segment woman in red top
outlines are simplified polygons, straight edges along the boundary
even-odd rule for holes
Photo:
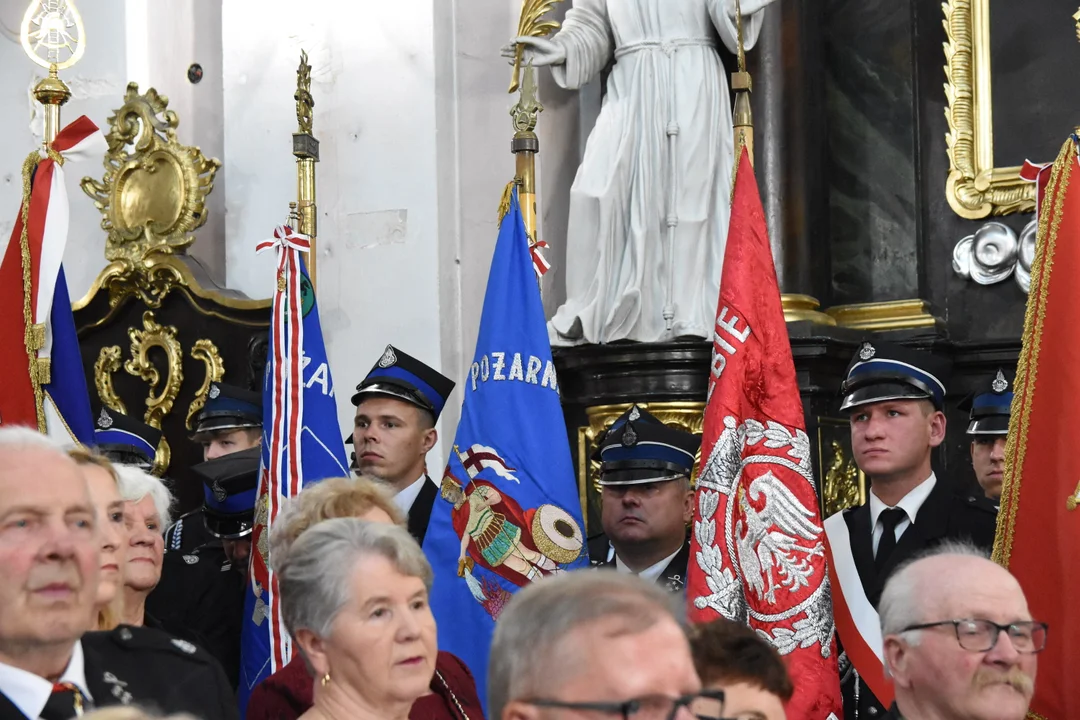
[[[363,477],[326,480],[307,488],[294,499],[287,502],[276,522],[271,540],[271,552],[276,568],[282,564],[294,541],[309,527],[328,519],[349,517],[404,526],[404,518],[382,487]],[[438,652],[430,682],[430,693],[420,697],[411,705],[409,720],[483,720],[483,714],[472,675],[462,661],[450,653]],[[312,708],[316,681],[298,651],[289,663],[254,689],[247,707],[247,720],[295,720]]]

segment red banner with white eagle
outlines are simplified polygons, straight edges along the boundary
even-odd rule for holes
[[[712,362],[701,449],[703,463],[697,483],[687,593],[690,620],[703,623],[720,617],[747,623],[773,644],[784,658],[796,690],[787,707],[787,717],[816,720],[842,716],[833,620],[823,532],[811,465],[811,444],[804,428],[804,417],[764,215],[752,165],[744,149],[737,169],[713,340]]]

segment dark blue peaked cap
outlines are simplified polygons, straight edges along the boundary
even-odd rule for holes
[[[219,382],[211,383],[205,405],[196,417],[196,433],[200,434],[211,431],[261,427],[263,422],[262,395],[257,392]]]
[[[1000,367],[993,378],[985,378],[976,391],[960,402],[959,409],[969,411],[969,423],[966,433],[973,436],[988,435],[1007,435],[1011,412],[1011,406],[1014,395],[1014,375]]]
[[[430,412],[437,421],[454,386],[454,382],[437,371],[391,345],[387,345],[386,349],[376,364],[360,384],[351,401],[357,407],[368,395],[385,395],[407,402]]]
[[[951,367],[948,360],[928,353],[896,344],[876,341],[862,343],[856,352],[841,386],[842,403],[840,409],[844,411],[863,405],[891,400],[929,399],[938,410],[942,411]]]
[[[664,481],[690,475],[701,443],[701,436],[668,426],[635,404],[614,422],[600,439],[593,459],[601,462],[600,485],[628,485]]]
[[[143,422],[103,407],[95,422],[94,442],[99,451],[111,459],[122,463],[133,464],[148,468],[153,465],[162,435],[161,431]]]
[[[193,466],[192,471],[202,480],[204,487],[203,515],[207,530],[217,538],[234,539],[246,536],[253,531],[254,511],[257,499],[261,452],[260,448],[251,448],[212,459]]]

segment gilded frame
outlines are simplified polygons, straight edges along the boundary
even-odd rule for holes
[[[944,87],[947,101],[945,112],[949,128],[946,138],[950,169],[946,187],[947,200],[956,213],[966,219],[972,219],[1035,211],[1035,184],[1020,179],[1020,166],[994,168],[990,33],[989,20],[990,0],[948,0],[942,4],[947,41],[944,45],[946,83]]]

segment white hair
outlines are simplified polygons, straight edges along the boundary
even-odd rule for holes
[[[906,627],[926,621],[924,603],[925,594],[922,590],[919,574],[921,570],[919,566],[923,560],[936,557],[951,556],[973,557],[988,559],[987,552],[972,543],[958,540],[947,540],[903,563],[888,579],[880,598],[878,610],[882,635],[901,635],[910,645],[918,644],[920,631],[903,631]]]
[[[66,457],[66,448],[53,439],[29,427],[16,425],[8,426],[0,426],[0,450],[7,450],[18,451],[34,449],[52,452]]]
[[[560,642],[581,627],[603,619],[614,619],[621,623],[620,633],[632,634],[646,630],[664,618],[679,622],[672,595],[656,584],[634,575],[619,573],[612,569],[568,573],[535,582],[517,592],[498,618],[489,657],[488,674],[488,700],[489,718],[500,718],[506,705],[512,701],[529,697],[548,688],[558,670],[570,672]]]
[[[333,623],[341,609],[353,598],[352,572],[358,561],[365,557],[378,556],[385,558],[403,575],[420,578],[430,591],[433,579],[432,569],[422,550],[413,537],[403,527],[351,518],[336,518],[319,522],[303,532],[291,546],[280,565],[278,572],[282,613],[287,630],[294,636],[299,629],[306,629],[325,639],[331,634]]]
[[[169,489],[161,479],[148,473],[138,466],[114,463],[117,472],[119,492],[124,501],[139,502],[148,496],[152,498],[155,509],[160,519],[163,530],[171,526],[172,522],[171,509],[174,499]]]

